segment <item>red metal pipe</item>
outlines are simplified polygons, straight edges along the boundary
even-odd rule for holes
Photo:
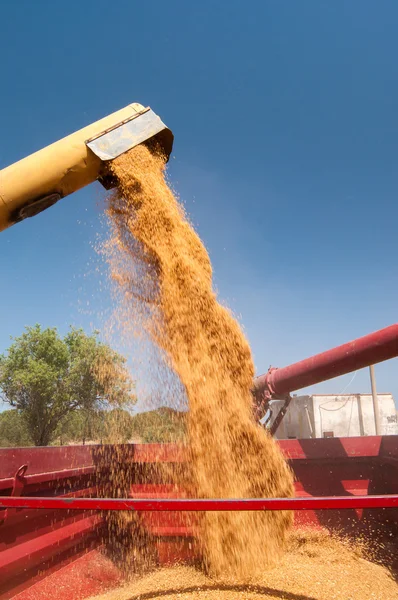
[[[386,508],[398,508],[398,494],[392,495],[311,497],[251,499],[118,499],[96,498],[56,498],[34,497],[0,497],[0,508],[45,509],[80,510],[147,511],[153,512],[164,511],[247,511],[270,510],[322,510],[345,509]]]
[[[265,374],[256,378],[254,382],[254,392],[257,397],[276,398],[281,398],[292,392],[348,373],[398,356],[398,323],[380,330],[294,364],[283,368],[272,368]]]

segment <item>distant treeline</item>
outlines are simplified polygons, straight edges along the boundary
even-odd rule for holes
[[[50,441],[50,445],[86,444],[91,443],[164,442],[178,442],[184,440],[186,425],[186,413],[179,412],[163,407],[156,410],[132,415],[127,411],[122,409],[95,412],[82,410],[76,410],[65,418],[59,425]],[[35,445],[29,430],[29,425],[22,414],[16,408],[0,413],[0,447],[22,447]]]

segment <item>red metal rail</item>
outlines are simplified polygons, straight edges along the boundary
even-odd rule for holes
[[[385,508],[398,508],[398,494],[392,495],[313,497],[306,497],[267,499],[118,499],[96,498],[64,498],[0,497],[0,508],[45,509],[82,510],[147,511],[153,512],[164,511],[240,511],[277,510],[323,510],[346,509]]]
[[[283,368],[271,368],[267,373],[256,378],[254,382],[254,392],[256,396],[264,395],[269,398],[282,398],[291,392],[322,382],[377,363],[385,361],[398,356],[398,323],[365,336]]]

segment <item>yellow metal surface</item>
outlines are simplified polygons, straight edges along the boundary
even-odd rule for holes
[[[86,145],[86,141],[127,119],[132,118],[145,109],[142,105],[134,103],[74,133],[0,171],[0,231],[5,229],[14,223],[19,210],[44,197],[54,194],[58,194],[63,197],[93,182],[98,178],[103,163]]]

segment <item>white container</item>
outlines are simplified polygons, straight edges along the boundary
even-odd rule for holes
[[[372,394],[363,394],[327,395],[323,394],[308,396],[294,396],[286,414],[275,436],[278,439],[298,439],[332,437],[350,437],[375,435],[375,422],[372,398]],[[398,435],[398,421],[393,394],[378,394],[381,424],[381,435]],[[273,413],[271,425],[284,401],[274,401],[271,405]]]

